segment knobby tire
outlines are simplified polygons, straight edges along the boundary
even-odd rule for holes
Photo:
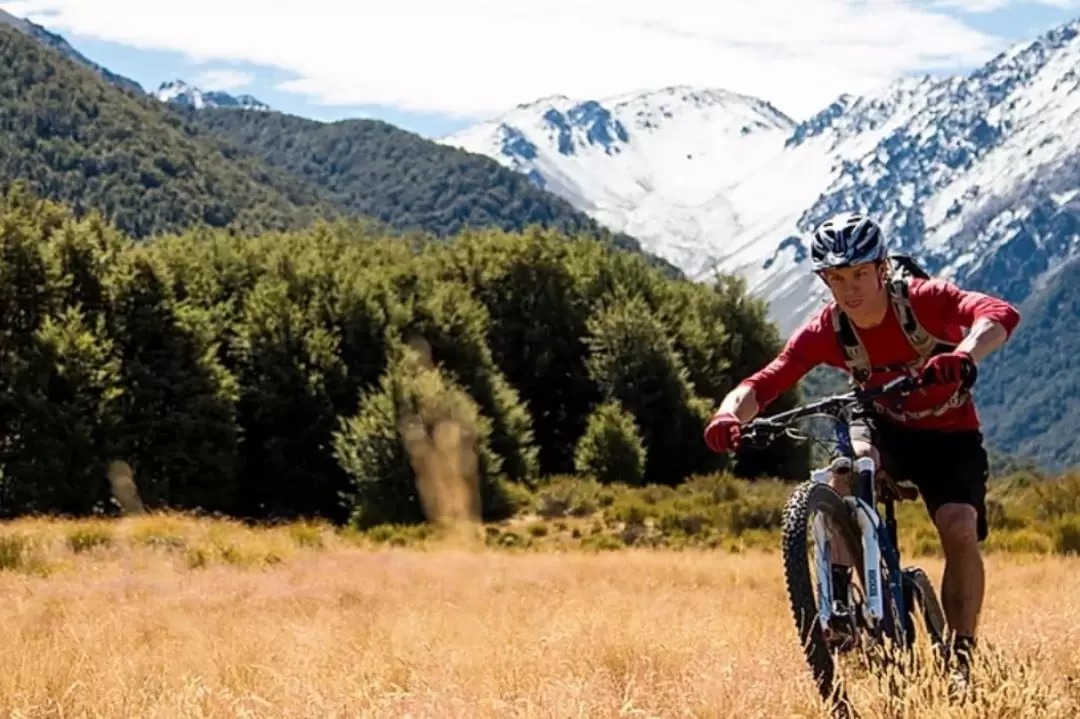
[[[940,649],[944,644],[946,633],[946,618],[932,583],[927,574],[921,568],[909,567],[904,570],[905,597],[908,613],[909,647],[914,641],[914,636],[918,629],[914,621],[916,611],[920,612],[930,634],[931,643]]]
[[[808,481],[797,487],[786,504],[782,520],[784,569],[788,593],[800,641],[821,696],[826,700],[834,699],[835,664],[818,619],[818,602],[811,575],[809,554],[807,550],[807,539],[813,531],[808,519],[818,512],[825,513],[855,557],[862,557],[860,535],[848,508],[839,494],[829,486]]]

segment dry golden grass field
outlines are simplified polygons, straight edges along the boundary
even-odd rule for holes
[[[385,547],[309,524],[260,530],[218,521],[144,515],[101,524],[23,520],[3,526],[0,544],[0,709],[5,717],[471,717],[824,717],[798,647],[782,583],[779,553],[633,549],[605,552],[524,551],[453,546]],[[1075,559],[995,554],[988,558],[989,586],[983,625],[988,660],[975,671],[982,693],[968,704],[948,704],[943,680],[907,684],[904,704],[889,708],[875,680],[855,677],[851,693],[862,716],[1066,717],[1080,714],[1080,689],[1072,682],[1080,667],[1080,564]],[[937,584],[941,562],[920,557]]]

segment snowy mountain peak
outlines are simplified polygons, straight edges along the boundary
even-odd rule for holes
[[[708,271],[713,261],[712,245],[729,238],[709,234],[705,223],[686,218],[694,206],[712,202],[710,212],[715,219],[732,216],[723,194],[748,171],[783,149],[783,144],[797,126],[793,120],[763,100],[720,89],[674,86],[638,93],[622,94],[597,100],[552,96],[519,106],[498,117],[442,139],[443,143],[491,156],[504,165],[528,175],[534,183],[570,200],[605,224],[639,238],[693,275]],[[686,220],[693,229],[688,234],[681,228]]]
[[[204,91],[181,80],[164,81],[152,95],[161,101],[190,106],[196,109],[209,108],[230,108],[247,109],[269,111],[270,107],[248,94],[232,95],[222,91]]]
[[[789,117],[764,100],[719,88],[701,88],[685,85],[678,85],[655,90],[626,94],[607,99],[607,104],[616,110],[631,109],[644,119],[657,120],[657,115],[667,118],[688,109],[723,108],[730,112],[733,119],[740,118],[748,119],[759,127],[777,128],[794,126],[794,121]]]
[[[692,277],[707,280],[715,269],[744,276],[752,293],[766,299],[782,332],[790,331],[821,303],[822,289],[808,269],[805,236],[817,223],[837,212],[857,210],[871,213],[883,223],[892,248],[912,252],[930,271],[1019,300],[1038,290],[1050,269],[1080,256],[1080,19],[1010,48],[968,75],[905,77],[866,95],[842,95],[813,117],[798,124],[763,100],[717,89],[679,86],[594,100],[551,97],[524,105],[441,141],[492,157],[566,199],[612,229],[638,237],[646,249],[671,261]]]
[[[764,131],[790,130],[796,123],[767,102],[721,89],[674,86],[640,93],[623,94],[598,100],[554,95],[523,104],[492,120],[469,128],[463,133],[444,138],[444,142],[487,154],[494,153],[506,158],[510,166],[520,167],[520,163],[536,160],[538,148],[552,149],[567,157],[597,152],[607,156],[617,155],[636,138],[691,123],[708,122],[713,132],[743,135]]]

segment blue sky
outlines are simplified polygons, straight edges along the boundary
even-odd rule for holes
[[[275,0],[269,4],[242,0],[162,0],[134,5],[124,0],[0,0],[0,8],[58,32],[87,57],[154,90],[164,80],[181,79],[204,88],[250,93],[278,110],[323,120],[372,116],[430,137],[442,135],[548,94],[597,97],[672,84],[709,85],[763,97],[797,118],[808,115],[842,92],[864,92],[907,72],[962,72],[980,64],[1012,42],[1024,41],[1080,15],[1080,0],[1046,0],[1042,3],[995,0],[792,0],[717,0],[710,5],[696,0],[668,0],[637,5],[631,0],[501,0],[396,0],[396,4],[366,0]]]
[[[136,49],[130,46],[73,33],[62,33],[69,43],[87,57],[115,72],[137,81],[148,91],[156,89],[166,80],[182,80],[206,90],[224,89],[235,94],[248,93],[276,109],[285,112],[327,121],[356,117],[374,117],[430,137],[446,134],[469,125],[472,120],[435,112],[411,112],[388,106],[355,104],[341,105],[326,105],[300,94],[279,89],[279,85],[294,77],[292,73],[276,68],[240,62],[202,64],[177,51]],[[203,85],[200,81],[208,75],[223,74],[221,70],[251,77],[251,83],[236,88],[225,82],[223,88]]]

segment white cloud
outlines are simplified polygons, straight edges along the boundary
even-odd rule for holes
[[[996,11],[1011,5],[1017,4],[1017,0],[936,0],[932,3],[935,7],[959,9],[971,13],[987,13]],[[1032,0],[1031,4],[1038,5],[1058,10],[1066,11],[1080,8],[1080,0]]]
[[[208,90],[229,91],[249,86],[254,81],[255,77],[252,73],[229,69],[210,69],[203,72],[193,80],[194,84],[202,90]]]
[[[202,0],[139,2],[132,0],[0,0],[0,7],[61,32],[69,31],[139,47],[178,50],[204,62],[241,61],[287,69],[299,77],[283,86],[325,104],[381,104],[408,110],[485,116],[549,94],[596,97],[673,84],[715,86],[763,97],[795,117],[814,112],[843,92],[865,92],[905,73],[932,67],[960,68],[982,62],[1005,46],[1001,40],[977,31],[931,6],[933,2],[997,2],[1001,0],[777,0],[356,0],[348,5],[340,0]]]

